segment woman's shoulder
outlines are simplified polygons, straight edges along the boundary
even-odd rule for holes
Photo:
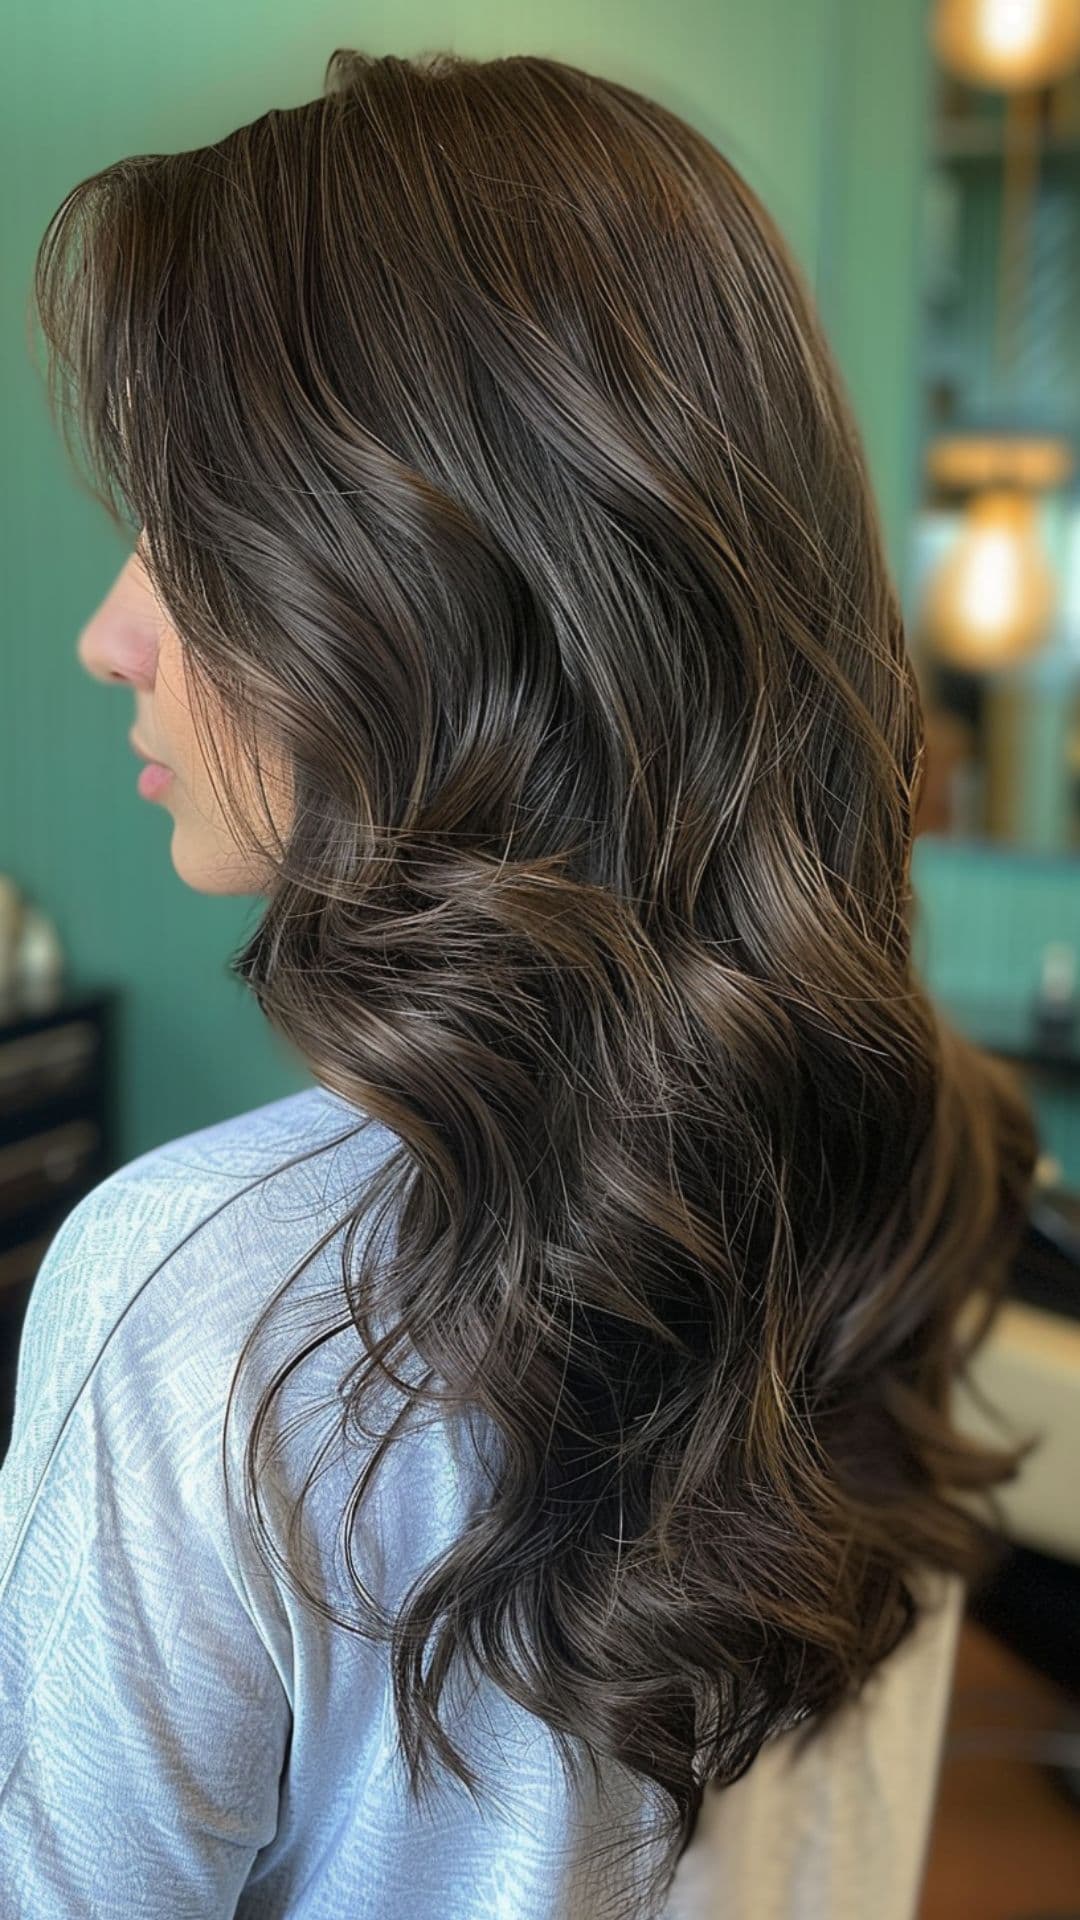
[[[137,1290],[147,1289],[147,1314],[171,1288],[149,1284],[157,1274],[182,1268],[188,1279],[204,1265],[214,1269],[218,1293],[251,1272],[250,1255],[284,1245],[286,1225],[313,1224],[333,1205],[345,1206],[361,1181],[389,1152],[395,1140],[384,1126],[318,1085],[177,1136],[138,1155],[97,1182],[70,1209],[50,1242],[32,1287],[23,1336],[50,1338],[75,1323],[83,1347],[133,1303]],[[236,1269],[223,1258],[228,1252],[241,1257]]]
[[[169,1208],[181,1222],[202,1200],[227,1197],[226,1188],[241,1192],[247,1182],[263,1180],[270,1174],[279,1182],[295,1169],[292,1185],[303,1187],[313,1162],[338,1148],[359,1148],[362,1158],[372,1162],[388,1152],[395,1138],[381,1122],[320,1085],[313,1085],[166,1140],[120,1166],[83,1196],[60,1232],[87,1215],[97,1213],[122,1196],[130,1211],[150,1199]],[[324,1165],[309,1183],[320,1188],[326,1179]]]
[[[121,1419],[142,1421],[146,1449],[173,1448],[180,1470],[202,1478],[208,1499],[216,1498],[216,1454],[229,1392],[246,1338],[290,1273],[297,1277],[257,1366],[260,1375],[322,1319],[341,1270],[331,1228],[349,1209],[396,1140],[384,1126],[320,1087],[313,1087],[166,1141],[116,1169],[81,1197],[54,1234],[33,1283],[20,1336],[13,1421],[0,1501],[19,1509],[77,1426],[88,1425],[100,1435]],[[325,1385],[328,1364],[341,1370],[340,1343],[316,1371]]]

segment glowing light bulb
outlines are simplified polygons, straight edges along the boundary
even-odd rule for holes
[[[931,32],[935,52],[943,65],[973,85],[1004,91],[1040,87],[1064,76],[1080,61],[1080,7],[1075,0],[937,0]]]
[[[1023,659],[1038,651],[1048,637],[1057,604],[1057,578],[1038,541],[1035,498],[1007,489],[991,489],[975,497],[966,509],[962,532],[928,584],[921,616],[922,629],[933,648],[948,662],[971,670],[990,669]]]

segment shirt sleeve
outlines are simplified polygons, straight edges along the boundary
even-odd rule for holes
[[[283,1679],[247,1608],[220,1514],[211,1470],[216,1430],[180,1383],[173,1333],[163,1333],[130,1283],[148,1277],[155,1262],[133,1251],[123,1223],[124,1186],[111,1183],[108,1195],[82,1202],[53,1242],[34,1282],[20,1345],[15,1423],[0,1473],[0,1913],[54,1920],[216,1920],[233,1915],[256,1854],[274,1835],[292,1718]],[[119,1250],[120,1281],[100,1255],[108,1245]]]

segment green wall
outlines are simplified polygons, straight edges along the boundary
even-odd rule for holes
[[[125,153],[186,147],[216,138],[265,110],[315,96],[328,55],[338,44],[409,55],[442,46],[477,55],[528,51],[552,54],[640,86],[694,121],[733,159],[768,204],[812,280],[862,423],[894,563],[902,571],[913,487],[917,230],[924,134],[926,56],[922,0],[622,0],[617,5],[551,0],[541,9],[516,0],[402,0],[365,7],[300,0],[97,0],[36,0],[6,29],[0,171],[6,185],[0,294],[4,605],[0,699],[0,864],[58,924],[77,986],[112,982],[120,988],[120,1158],[308,1083],[225,969],[228,955],[257,919],[259,901],[196,896],[172,872],[168,813],[134,794],[137,766],[125,737],[135,709],[131,692],[93,682],[74,659],[77,632],[109,584],[125,553],[99,508],[72,482],[26,342],[25,315],[32,256],[49,214],[75,180]]]

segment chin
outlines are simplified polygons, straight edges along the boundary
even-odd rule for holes
[[[173,868],[181,881],[193,891],[210,895],[245,895],[256,891],[256,885],[246,869],[238,863],[235,854],[230,858],[224,854],[185,846],[183,833],[178,829],[173,836],[171,851]]]

